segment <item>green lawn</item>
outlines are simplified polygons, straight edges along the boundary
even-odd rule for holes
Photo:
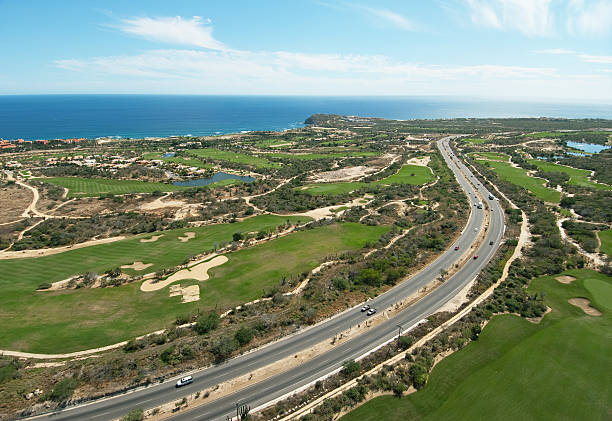
[[[587,170],[579,169],[536,159],[532,159],[527,161],[536,166],[541,170],[547,172],[562,172],[567,174],[570,178],[568,184],[583,186],[603,190],[608,190],[612,189],[612,186],[607,185],[594,182],[588,178],[591,172]]]
[[[461,140],[465,141],[463,142],[468,142],[474,144],[483,144],[487,142],[487,140],[486,139],[478,138],[462,138]]]
[[[310,184],[305,186],[304,191],[314,195],[333,195],[344,194],[368,186],[399,184],[404,184],[421,185],[434,180],[434,175],[429,167],[413,165],[403,165],[397,173],[383,179],[369,183],[363,182],[350,182],[322,183]]]
[[[147,273],[182,263],[189,256],[211,250],[215,243],[230,240],[235,231],[249,232],[270,229],[288,220],[307,219],[295,217],[291,218],[267,215],[255,217],[239,223],[168,231],[156,242],[140,243],[141,236],[127,240],[75,250],[40,258],[0,260],[0,323],[2,330],[0,337],[0,348],[33,352],[67,352],[107,345],[165,327],[174,320],[177,315],[200,309],[226,308],[261,297],[264,291],[269,291],[285,276],[297,275],[315,267],[327,255],[361,247],[368,241],[376,241],[389,227],[370,227],[359,224],[334,225],[303,231],[247,249],[228,254],[229,262],[212,270],[210,279],[199,284],[201,301],[181,305],[179,297],[168,298],[168,287],[156,292],[146,293],[139,290],[140,282],[112,288],[81,289],[65,291],[34,291],[41,283],[58,281],[80,273],[91,272],[102,273],[112,268],[137,261],[155,264],[143,271]],[[196,232],[196,237],[184,243],[176,239],[187,231]],[[198,281],[180,281],[184,286]]]
[[[269,148],[280,149],[289,147],[295,143],[295,142],[285,139],[277,139],[273,138],[271,139],[266,139],[258,141],[255,143],[257,147],[264,148]]]
[[[607,374],[612,366],[612,354],[610,350],[610,336],[612,332],[612,279],[602,274],[587,270],[573,270],[566,273],[577,278],[571,285],[561,284],[552,277],[544,277],[534,280],[529,288],[531,292],[546,292],[545,302],[554,309],[538,326],[513,315],[496,316],[485,328],[477,341],[446,358],[432,370],[427,386],[418,392],[400,399],[390,396],[378,397],[343,417],[342,421],[441,420],[490,420],[495,421],[534,420],[609,420],[612,397],[612,377]],[[603,317],[592,317],[567,302],[571,297],[586,297],[603,313]]]
[[[226,161],[250,165],[262,168],[279,167],[279,163],[272,162],[266,159],[243,153],[239,153],[231,151],[211,148],[207,148],[205,149],[196,149],[187,151],[188,154],[196,157],[220,161]]]
[[[494,152],[472,152],[468,154],[472,156],[476,159],[489,159],[496,160],[509,161],[510,157],[510,156],[504,153]]]
[[[609,230],[601,231],[597,233],[601,242],[601,244],[600,251],[606,254],[610,257],[612,257],[612,229]]]
[[[513,167],[510,164],[496,161],[485,161],[501,178],[514,184],[518,185],[527,189],[537,197],[546,202],[559,203],[560,199],[560,193],[553,189],[544,186],[546,180],[540,178],[528,176],[525,169]]]
[[[171,184],[140,181],[136,180],[123,180],[96,178],[68,177],[53,177],[49,178],[40,178],[36,180],[57,185],[69,189],[67,197],[84,197],[99,196],[103,194],[119,194],[117,195],[132,193],[150,193],[156,191],[170,192],[185,189],[186,187],[175,186]]]
[[[265,155],[274,158],[286,159],[303,160],[308,160],[325,159],[347,157],[365,157],[376,156],[381,155],[377,152],[361,151],[349,151],[345,152],[340,152],[318,153],[297,154],[285,153],[272,153]]]

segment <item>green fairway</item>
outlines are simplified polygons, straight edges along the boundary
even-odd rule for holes
[[[472,152],[468,154],[476,159],[484,159],[508,161],[510,158],[510,156],[504,153],[494,152]]]
[[[531,159],[527,161],[536,166],[541,170],[547,172],[562,172],[567,174],[570,178],[568,184],[576,185],[598,189],[604,190],[608,190],[612,189],[612,186],[607,185],[594,182],[587,178],[591,175],[591,171],[566,166],[535,159]]]
[[[344,194],[368,186],[399,184],[403,184],[422,185],[434,180],[434,176],[429,167],[414,165],[403,165],[397,173],[383,179],[369,183],[363,182],[348,182],[326,183],[307,184],[303,190],[314,195],[333,195]]]
[[[606,254],[610,257],[612,257],[612,228],[611,230],[607,230],[598,232],[597,235],[598,235],[601,242],[601,244],[600,251]]]
[[[474,144],[483,144],[487,142],[487,140],[486,139],[476,138],[462,138],[463,141],[466,142]]]
[[[400,399],[389,396],[376,398],[343,417],[342,421],[457,420],[491,420],[495,421],[534,420],[609,420],[612,397],[612,377],[606,374],[612,366],[612,355],[609,351],[612,328],[612,279],[602,274],[587,270],[573,270],[565,273],[578,279],[571,284],[563,285],[550,276],[535,279],[529,288],[531,293],[544,291],[546,304],[554,309],[538,325],[513,315],[495,316],[485,328],[477,341],[446,358],[433,369],[427,385],[418,392]],[[604,313],[601,317],[588,316],[580,309],[569,304],[567,300],[574,297],[586,297]],[[606,301],[607,307],[597,303]]]
[[[116,194],[118,195],[132,193],[151,193],[155,191],[171,192],[185,189],[186,187],[175,186],[171,184],[140,181],[136,180],[125,180],[94,178],[70,177],[53,177],[51,178],[38,178],[36,180],[57,185],[68,189],[68,193],[67,197],[84,197],[99,196],[105,194]]]
[[[487,164],[503,179],[507,181],[525,188],[535,195],[537,197],[546,202],[559,203],[560,199],[560,193],[553,189],[544,186],[545,180],[535,177],[528,176],[525,169],[513,167],[510,164],[496,161],[483,161]]]
[[[269,139],[261,140],[256,142],[256,146],[262,148],[267,148],[280,149],[289,147],[295,143],[295,142],[284,139],[276,139]],[[293,138],[296,139],[298,138]]]
[[[127,240],[79,249],[39,258],[0,260],[0,323],[2,330],[0,337],[0,348],[33,352],[67,352],[107,345],[165,327],[174,320],[177,315],[200,309],[226,308],[262,297],[262,291],[270,291],[285,276],[295,276],[317,266],[326,255],[362,247],[367,241],[376,241],[389,227],[372,227],[351,223],[327,226],[299,232],[243,250],[228,254],[229,262],[212,270],[210,280],[199,283],[201,301],[181,305],[179,297],[168,298],[168,288],[146,293],[139,290],[140,281],[119,287],[55,291],[34,291],[41,283],[58,281],[74,275],[89,272],[103,273],[110,269],[137,261],[154,264],[142,272],[124,271],[134,273],[147,273],[180,264],[191,255],[211,251],[217,242],[230,241],[234,232],[250,232],[271,229],[289,219],[306,221],[304,217],[282,217],[267,215],[251,218],[243,222],[160,232],[163,236],[154,242],[144,243],[139,240],[152,235],[143,235]],[[181,243],[177,238],[188,231],[196,232],[196,238]],[[183,287],[198,281],[180,281]]]
[[[265,155],[274,158],[287,159],[302,160],[307,160],[326,159],[348,157],[365,157],[376,156],[381,155],[377,152],[359,151],[348,151],[346,152],[340,152],[318,153],[297,154],[283,153],[272,153]]]
[[[188,154],[197,157],[219,161],[226,161],[255,166],[256,167],[264,168],[279,167],[279,163],[272,162],[264,158],[257,157],[252,155],[225,150],[221,150],[212,148],[207,148],[205,149],[196,149],[187,151]]]

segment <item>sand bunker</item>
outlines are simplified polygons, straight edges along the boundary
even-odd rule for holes
[[[183,237],[178,237],[178,239],[182,242],[186,242],[190,240],[191,239],[195,238],[196,234],[195,232],[185,232]]]
[[[140,261],[136,261],[132,263],[134,264],[126,265],[122,265],[121,268],[126,269],[132,269],[138,271],[144,270],[145,269],[153,265],[153,263],[149,263],[145,264]]]
[[[582,298],[572,298],[568,300],[569,303],[583,310],[587,315],[594,316],[601,316],[602,314],[600,311],[595,308],[590,306],[590,302],[588,299]]]
[[[565,284],[569,284],[575,280],[576,280],[576,278],[572,276],[567,275],[564,275],[554,278],[561,283]]]
[[[214,267],[219,266],[227,262],[228,258],[225,256],[221,255],[203,263],[195,265],[190,268],[181,270],[175,273],[166,279],[162,281],[154,283],[152,279],[149,279],[143,282],[140,289],[145,292],[150,292],[158,290],[178,281],[188,279],[195,279],[199,281],[204,281],[209,279],[208,270]]]
[[[150,238],[146,239],[140,239],[140,242],[143,243],[155,242],[156,241],[160,238],[163,237],[163,234],[159,235],[155,235]]]
[[[169,296],[172,297],[181,295],[182,297],[181,302],[184,303],[199,301],[200,297],[199,292],[199,285],[193,285],[182,288],[180,284],[170,286],[170,291]]]

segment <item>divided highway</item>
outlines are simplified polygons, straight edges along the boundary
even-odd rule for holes
[[[192,409],[184,410],[170,419],[174,420],[223,420],[234,412],[236,402],[248,404],[254,408],[293,391],[341,367],[344,361],[356,358],[397,335],[398,324],[407,329],[435,312],[459,293],[484,267],[500,245],[504,229],[503,211],[497,200],[488,200],[489,193],[469,170],[453,156],[448,145],[451,136],[438,141],[438,147],[472,204],[481,200],[474,197],[475,188],[484,197],[490,209],[490,220],[484,241],[474,253],[479,259],[470,259],[452,276],[436,289],[414,304],[376,327],[334,347],[332,351],[320,355],[289,371],[254,384],[235,393]],[[252,352],[235,358],[222,364],[194,372],[192,384],[179,389],[175,389],[173,380],[110,398],[100,400],[34,418],[62,421],[88,419],[95,421],[103,421],[119,418],[133,408],[149,408],[180,399],[184,396],[251,372],[331,338],[338,333],[365,321],[366,316],[356,307],[319,324]],[[485,220],[485,211],[472,206],[470,218],[460,237],[453,246],[420,272],[371,301],[370,305],[380,312],[414,293],[440,275],[440,271],[450,269],[474,243]],[[453,249],[454,245],[459,246],[459,252]]]

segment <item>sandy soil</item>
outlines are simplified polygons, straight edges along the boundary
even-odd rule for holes
[[[334,171],[319,172],[315,174],[311,177],[312,181],[321,183],[328,182],[348,181],[358,177],[362,177],[376,170],[377,169],[365,166],[357,166],[353,167],[342,168]]]
[[[0,260],[5,259],[25,258],[40,257],[64,252],[69,250],[82,248],[100,244],[109,243],[125,239],[125,236],[119,236],[97,240],[93,240],[73,245],[65,246],[54,248],[32,250],[14,251],[6,251],[0,253]]]
[[[156,242],[159,238],[163,237],[163,234],[159,235],[155,235],[150,238],[146,239],[140,239],[141,244],[142,243],[145,243]]]
[[[371,194],[366,196],[355,199],[353,201],[343,204],[335,205],[316,209],[308,211],[303,213],[297,214],[291,214],[297,216],[301,216],[301,215],[313,218],[314,220],[318,220],[330,217],[339,216],[344,212],[344,210],[334,213],[331,209],[336,209],[341,207],[345,207],[349,208],[357,206],[364,206],[368,203],[363,203],[362,200],[370,201],[372,198]]]
[[[572,276],[567,275],[564,275],[554,278],[561,283],[565,284],[569,284],[575,280],[576,280],[576,278]]]
[[[148,263],[146,264],[140,261],[136,261],[132,264],[128,265],[122,265],[121,268],[128,269],[134,269],[132,270],[140,271],[145,269],[153,265],[153,263]]]
[[[24,211],[32,201],[33,192],[16,184],[14,185],[5,187],[0,189],[0,223],[9,223],[21,219]]]
[[[590,306],[590,302],[588,299],[582,298],[572,298],[568,300],[569,303],[581,309],[588,315],[597,317],[602,315],[602,313],[594,307]]]
[[[191,239],[195,238],[196,234],[195,232],[185,232],[183,237],[178,237],[178,239],[182,242],[186,242],[190,240]]]
[[[430,156],[424,156],[426,157],[418,158],[412,158],[407,161],[406,164],[422,166],[428,166],[429,163],[431,158]]]
[[[166,280],[154,283],[152,279],[148,279],[142,283],[140,289],[145,292],[150,292],[158,290],[178,281],[188,279],[195,279],[199,281],[205,281],[209,279],[208,270],[214,267],[219,266],[227,262],[228,258],[225,256],[217,256],[208,261],[191,267],[187,269],[183,269],[175,273],[166,279]]]
[[[186,202],[179,200],[164,200],[170,195],[166,195],[158,198],[150,202],[140,205],[140,209],[147,211],[160,209],[167,208],[177,207],[181,207],[187,204]]]

